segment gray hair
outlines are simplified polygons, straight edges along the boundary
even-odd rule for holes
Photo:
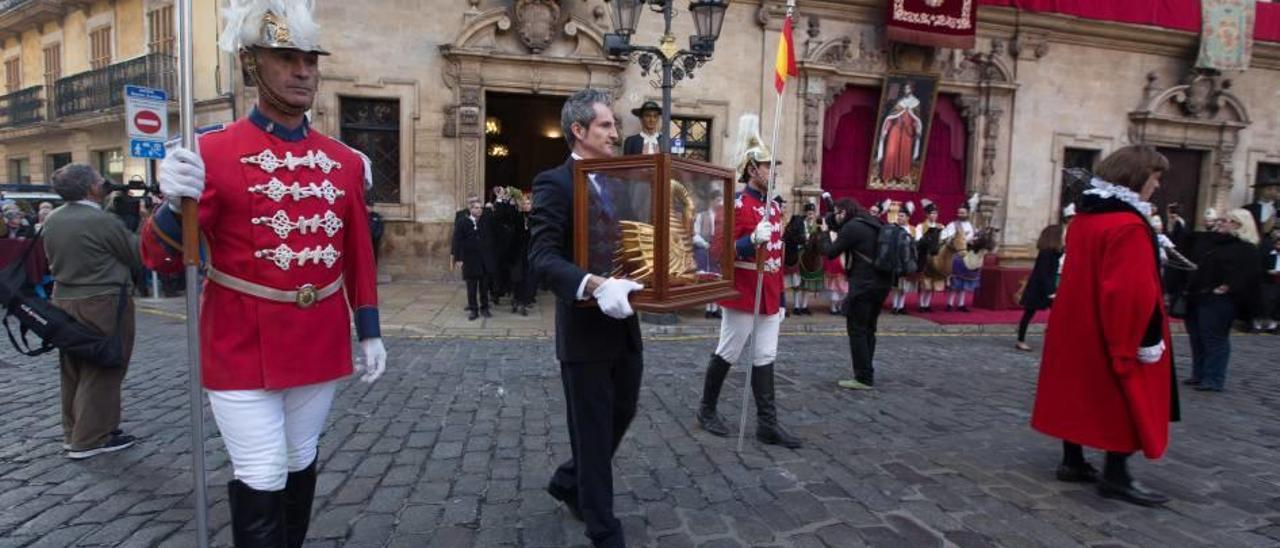
[[[80,201],[88,196],[94,184],[98,182],[100,178],[96,171],[88,165],[83,163],[72,163],[58,169],[50,176],[53,189],[62,199],[68,202]]]
[[[575,93],[567,99],[562,108],[561,117],[561,128],[569,149],[573,149],[576,143],[576,139],[572,131],[572,125],[577,124],[584,128],[588,128],[596,116],[594,105],[598,103],[611,107],[612,99],[608,92],[590,88],[586,88]]]

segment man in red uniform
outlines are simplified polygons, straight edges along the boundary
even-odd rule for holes
[[[319,76],[316,28],[305,0],[252,0],[230,7],[220,47],[239,55],[247,83],[258,86],[259,102],[247,118],[201,135],[196,152],[175,148],[160,166],[159,184],[168,201],[142,230],[142,250],[147,266],[162,272],[181,269],[181,198],[199,200],[199,225],[206,243],[207,275],[201,310],[201,352],[203,384],[233,466],[235,479],[228,484],[234,543],[238,547],[301,547],[308,527],[315,486],[317,443],[339,380],[352,374],[351,309],[355,320],[366,383],[381,375],[386,357],[379,331],[374,260],[364,199],[365,165],[360,153],[309,128],[305,113],[312,105]]]
[[[721,302],[722,314],[719,341],[710,361],[704,382],[704,390],[697,418],[702,428],[717,436],[728,436],[729,430],[716,410],[719,394],[731,365],[737,361],[749,337],[755,330],[751,385],[757,408],[757,439],[763,443],[794,448],[801,447],[801,441],[778,424],[775,401],[774,368],[779,330],[785,313],[780,304],[783,289],[782,270],[784,253],[782,207],[766,197],[772,165],[778,164],[758,136],[758,119],[753,115],[745,115],[739,125],[744,150],[739,161],[740,180],[747,185],[735,198],[735,215],[732,235],[735,239],[736,253],[734,281],[739,297]],[[759,323],[752,325],[756,308],[756,286],[762,274],[763,283],[759,306]]]

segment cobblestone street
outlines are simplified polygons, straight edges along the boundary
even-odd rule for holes
[[[640,412],[616,460],[617,510],[633,546],[686,547],[779,546],[973,547],[1074,546],[1280,546],[1280,380],[1275,368],[1280,337],[1236,336],[1227,393],[1182,392],[1184,422],[1173,425],[1171,452],[1158,463],[1134,458],[1135,476],[1175,499],[1164,509],[1146,509],[1098,498],[1090,488],[1052,480],[1061,446],[1027,427],[1038,357],[1013,351],[1010,336],[903,334],[880,339],[877,392],[845,392],[833,384],[848,373],[848,350],[843,335],[784,335],[779,358],[781,419],[807,442],[797,451],[759,445],[751,438],[752,416],[743,452],[735,452],[735,440],[711,437],[695,427],[693,419],[704,366],[715,341],[704,337],[648,338]],[[585,542],[581,527],[542,490],[555,464],[569,454],[560,381],[550,339],[388,338],[389,371],[377,384],[344,383],[321,444],[318,496],[308,546],[378,547],[575,546]],[[74,463],[61,455],[56,357],[24,358],[3,344],[0,373],[0,547],[94,545],[194,547],[183,323],[174,318],[141,313],[138,345],[125,387],[124,429],[142,438],[135,448]],[[208,416],[210,519],[216,546],[230,545],[225,485],[231,468]],[[740,368],[731,375],[721,410],[736,427],[744,376]],[[1180,368],[1190,367],[1186,337],[1176,337]]]

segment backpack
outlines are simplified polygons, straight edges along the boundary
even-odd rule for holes
[[[877,238],[876,255],[872,263],[873,268],[883,273],[889,274],[896,278],[904,274],[917,272],[917,250],[909,233],[901,226],[894,224],[886,224],[880,230]]]
[[[927,229],[916,245],[916,250],[918,266],[917,271],[923,271],[928,259],[938,254],[941,249],[941,239],[940,241],[941,228],[935,227]]]

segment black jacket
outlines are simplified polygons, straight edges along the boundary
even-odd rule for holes
[[[860,214],[847,221],[839,228],[837,239],[833,242],[828,238],[820,238],[822,253],[829,259],[841,258],[848,252],[848,257],[844,258],[849,284],[849,299],[868,292],[889,290],[893,282],[890,275],[876,270],[872,263],[877,251],[877,242],[882,223],[877,219],[866,214]]]
[[[1039,252],[1020,301],[1021,306],[1028,309],[1041,310],[1049,308],[1053,302],[1049,297],[1056,292],[1056,288],[1059,262],[1062,255],[1062,251],[1047,249]]]
[[[463,265],[463,277],[467,279],[480,278],[494,273],[493,255],[488,251],[491,246],[491,220],[488,214],[483,214],[475,224],[469,215],[455,219],[452,243],[454,261],[461,261]]]
[[[586,273],[573,262],[573,198],[572,171],[574,162],[571,157],[562,165],[537,175],[533,183],[534,206],[530,219],[531,239],[529,257],[534,276],[556,296],[556,357],[563,362],[590,362],[614,360],[629,354],[640,354],[642,347],[638,318],[634,315],[624,320],[615,320],[605,315],[594,305],[580,306],[576,298],[578,289]]]
[[[623,155],[635,155],[642,154],[644,140],[642,135],[638,134],[634,134],[626,138],[623,145]],[[661,144],[665,140],[659,135],[659,143]]]
[[[1250,310],[1255,299],[1262,271],[1259,252],[1256,246],[1231,235],[1212,232],[1200,232],[1193,236],[1191,261],[1198,265],[1198,269],[1191,275],[1186,288],[1187,293],[1193,296],[1210,293],[1221,284],[1229,287],[1228,293],[1242,310]]]

